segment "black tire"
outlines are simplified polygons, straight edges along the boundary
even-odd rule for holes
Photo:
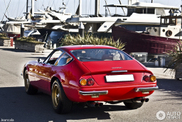
[[[61,114],[69,113],[71,111],[72,105],[73,104],[72,101],[69,100],[66,95],[62,87],[62,85],[61,85],[59,80],[57,79],[53,82],[52,87],[52,101],[53,107],[56,113]]]
[[[130,109],[135,109],[140,108],[143,104],[143,102],[138,102],[134,101],[132,102],[124,102],[125,106]]]
[[[27,70],[25,70],[24,75],[24,81],[25,89],[27,94],[32,95],[36,94],[38,91],[38,89],[37,89],[30,84],[30,81],[28,75]]]

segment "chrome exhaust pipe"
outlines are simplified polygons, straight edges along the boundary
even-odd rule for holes
[[[149,98],[144,98],[140,101],[143,102],[148,102],[149,100]]]
[[[138,98],[134,100],[137,101],[144,103],[142,102],[148,102],[149,100],[149,98]]]
[[[148,102],[149,100],[149,98],[145,98],[145,102]]]

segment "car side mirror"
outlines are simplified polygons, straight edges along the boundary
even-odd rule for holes
[[[40,58],[38,58],[38,63],[43,63],[44,60]]]

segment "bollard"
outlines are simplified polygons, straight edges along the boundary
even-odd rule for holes
[[[160,66],[163,67],[165,66],[165,57],[160,57]]]
[[[56,43],[53,44],[53,49],[56,49],[57,47]]]
[[[79,33],[81,37],[84,37],[84,26],[82,22],[81,22],[79,26]]]
[[[10,37],[10,46],[13,47],[13,37]]]
[[[159,64],[158,60],[154,60],[156,61],[154,62],[156,67],[160,66],[159,65]]]
[[[161,56],[158,57],[159,67],[164,67],[165,65],[165,57]]]
[[[21,31],[21,37],[25,36],[24,35],[24,29],[25,29],[23,24],[21,24],[21,28],[20,33]]]

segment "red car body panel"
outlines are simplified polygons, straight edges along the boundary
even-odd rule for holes
[[[58,49],[63,50],[70,55],[73,59],[69,64],[62,66],[57,66],[36,62],[38,61],[31,61],[26,64],[25,67],[28,71],[30,81],[31,85],[51,95],[51,80],[54,78],[58,78],[62,85],[65,93],[68,98],[72,101],[76,102],[97,101],[107,101],[122,100],[133,99],[137,97],[145,97],[152,94],[155,90],[151,90],[148,92],[136,92],[135,89],[138,88],[157,87],[157,81],[153,82],[147,82],[143,80],[144,75],[153,75],[151,71],[148,70],[141,64],[134,59],[133,60],[113,61],[96,61],[84,62],[80,61],[76,58],[74,56],[70,51],[74,50],[83,49],[93,49],[97,48],[102,49],[115,49],[117,48],[106,46],[94,46],[88,45],[90,46],[63,46]],[[134,81],[122,82],[107,82],[105,78],[107,74],[108,75],[126,75],[128,74],[132,74],[134,78]],[[81,78],[92,78],[95,80],[95,84],[92,86],[81,86],[79,82]],[[95,96],[91,95],[84,95],[80,94],[80,90],[85,92],[90,91],[105,91],[109,92],[107,94]],[[114,71],[120,71],[120,70],[125,72],[111,72]]]

